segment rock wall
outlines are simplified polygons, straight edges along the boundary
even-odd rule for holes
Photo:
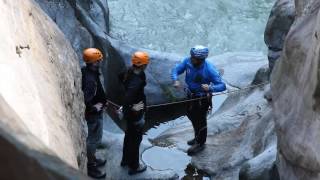
[[[276,130],[278,138],[278,147],[279,171],[281,179],[300,180],[304,179],[313,180],[320,178],[320,145],[319,141],[320,137],[320,123],[319,96],[320,92],[319,67],[319,56],[320,48],[319,44],[320,18],[319,12],[320,6],[320,2],[311,0],[299,0],[295,1],[297,16],[288,34],[285,42],[284,49],[279,62],[275,67],[272,77],[273,111],[276,124]]]
[[[268,52],[269,66],[270,71],[272,71],[275,63],[278,58],[280,57],[283,47],[286,36],[294,20],[296,14],[295,9],[294,0],[277,0],[272,9],[270,15],[268,22],[266,26],[265,32],[264,36],[265,42],[268,48]]]
[[[68,165],[43,143],[40,139],[33,135],[22,120],[0,94],[0,115],[1,113],[0,122],[0,159],[2,163],[0,165],[0,178],[6,180],[27,180],[44,179],[59,179],[63,180],[72,179],[88,179],[76,169]]]
[[[109,30],[109,14],[108,5],[106,0],[58,0],[60,1],[54,0],[35,0],[40,6],[58,26],[65,36],[70,42],[73,48],[76,52],[79,58],[81,65],[84,65],[82,57],[82,52],[85,48],[95,46],[101,46],[95,37],[95,36],[90,33],[90,28],[86,27],[79,21],[77,17],[78,15],[77,6],[82,8],[86,14],[87,18],[89,18],[100,28],[98,29],[107,33]]]
[[[0,38],[2,42],[0,45],[0,75],[2,78],[0,82],[0,93],[3,98],[0,103],[6,103],[17,116],[17,118],[7,119],[5,114],[1,113],[0,118],[1,129],[5,129],[7,133],[29,149],[56,157],[62,162],[73,168],[84,172],[86,168],[85,133],[83,95],[81,89],[81,73],[77,57],[72,47],[65,37],[55,24],[40,8],[33,0],[0,0],[0,9],[2,13],[0,20],[1,29]],[[51,151],[46,151],[38,150],[37,147],[32,147],[35,141]],[[15,156],[6,149],[1,148],[1,159],[8,155]],[[7,173],[16,173],[16,168],[7,169]],[[22,162],[16,161],[12,161],[17,165]],[[23,132],[24,136],[21,136],[20,132]]]

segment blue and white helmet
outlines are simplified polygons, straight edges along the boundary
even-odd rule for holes
[[[195,47],[191,48],[190,53],[191,57],[193,57],[199,59],[206,59],[208,57],[209,51],[208,47],[207,47],[200,45],[196,45]]]

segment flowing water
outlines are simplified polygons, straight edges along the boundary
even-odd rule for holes
[[[135,46],[168,52],[173,52],[181,54],[187,54],[190,48],[196,44],[208,45],[213,55],[220,54],[226,52],[244,51],[257,52],[266,52],[263,35],[266,23],[274,0],[173,0],[109,0],[110,11],[111,33],[112,36],[125,41]]]
[[[271,8],[275,1],[271,0],[203,0],[199,1],[195,0],[109,0],[110,16],[110,32],[111,36],[124,41],[132,45],[150,49],[187,55],[190,48],[196,44],[201,44],[209,47],[212,55],[217,55],[229,52],[249,52],[266,53],[266,48],[263,37],[265,27]],[[189,164],[191,159],[186,154],[174,147],[160,147],[156,146],[145,151],[142,157],[144,162],[155,169],[173,169],[179,174],[180,178],[187,179],[208,179],[206,174],[196,169]],[[144,138],[153,139],[165,131],[187,121],[187,118],[180,118],[170,122],[163,123],[153,128],[149,129]],[[214,106],[216,111],[226,98],[226,96],[214,97]]]

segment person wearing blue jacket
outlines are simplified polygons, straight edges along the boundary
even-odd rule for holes
[[[206,141],[207,135],[207,113],[209,109],[212,105],[212,92],[220,92],[226,90],[226,85],[222,80],[220,75],[215,66],[207,61],[206,60],[209,52],[208,48],[200,45],[198,45],[190,49],[190,57],[185,58],[182,63],[178,64],[172,71],[171,77],[174,82],[174,86],[179,89],[180,83],[178,80],[178,76],[186,72],[185,81],[187,85],[188,94],[188,98],[197,99],[188,103],[187,113],[187,117],[191,120],[194,130],[194,139],[188,141],[187,143],[192,146],[188,150],[188,155],[193,155],[203,150]]]

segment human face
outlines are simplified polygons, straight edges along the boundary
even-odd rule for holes
[[[147,67],[147,65],[143,65],[139,66],[133,66],[135,70],[141,71],[145,71],[145,70]]]
[[[202,65],[204,61],[204,59],[200,59],[192,57],[191,58],[191,63],[192,63],[194,67],[198,67]]]
[[[98,61],[93,63],[88,64],[86,65],[90,67],[89,68],[95,71],[98,71],[99,69],[101,60]]]
[[[94,63],[92,63],[92,66],[97,67],[101,66],[100,65],[100,63],[102,60],[101,59],[99,60]]]

